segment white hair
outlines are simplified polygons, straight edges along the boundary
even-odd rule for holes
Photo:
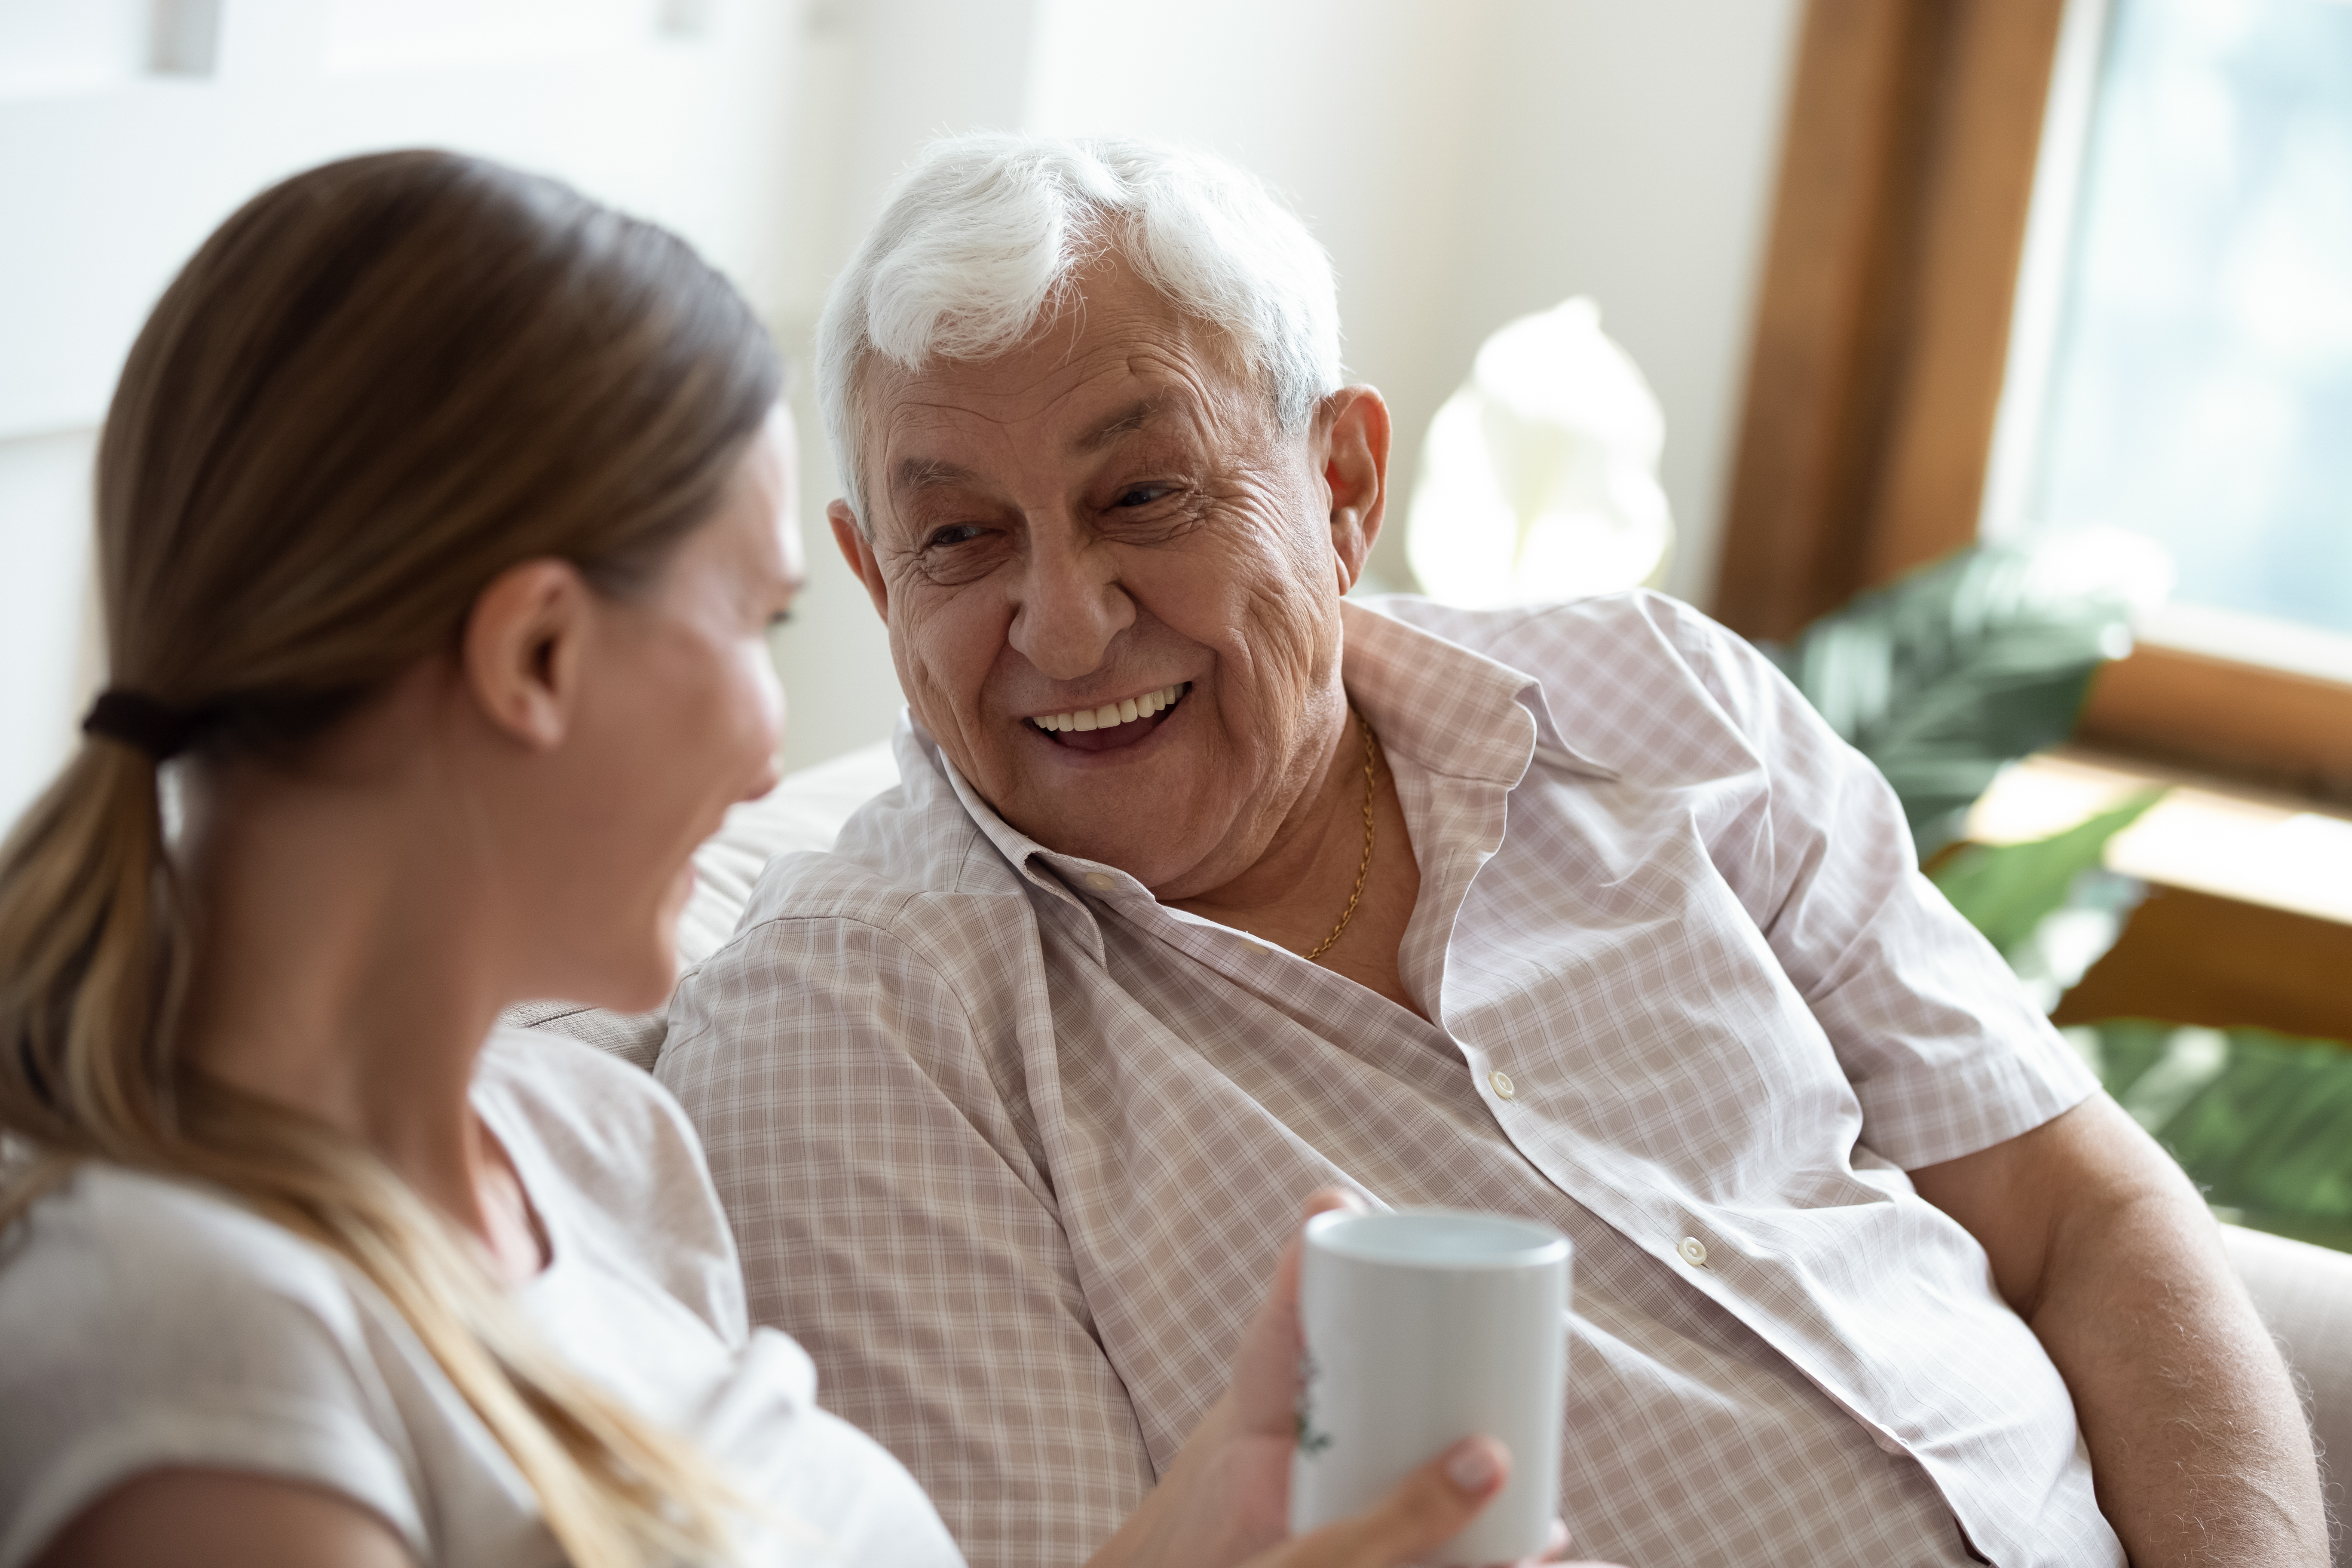
[[[1336,288],[1329,258],[1303,225],[1252,175],[1199,151],[1144,141],[979,132],[931,142],[895,184],[883,213],[830,290],[817,330],[817,390],[825,434],[851,508],[867,531],[857,399],[867,359],[877,354],[913,372],[938,359],[981,360],[1016,348],[1075,300],[1074,275],[1107,250],[1115,250],[1177,308],[1223,330],[1269,395],[1281,428],[1303,429],[1320,400],[1341,384]]]

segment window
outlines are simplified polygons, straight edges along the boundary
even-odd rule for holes
[[[2040,181],[2062,181],[2074,199],[2029,241],[2010,382],[2035,416],[2012,454],[1997,444],[1984,531],[1989,537],[2032,537],[2098,530],[2164,553],[2177,572],[2172,600],[2141,629],[2156,644],[2352,681],[2352,5],[2326,0],[2113,0],[2103,10],[2085,137],[2060,122],[2046,138]],[[2035,292],[2056,290],[2055,310],[2036,310]],[[2052,329],[2047,345],[2029,341],[2040,321]]]
[[[2133,656],[2103,673],[2083,721],[2085,740],[2326,798],[2352,799],[2352,6],[2340,0],[1957,0],[1937,5],[1811,0],[1800,56],[1715,609],[1748,635],[1781,637],[1852,594],[1978,539],[2107,525],[2167,549],[2181,586]]]

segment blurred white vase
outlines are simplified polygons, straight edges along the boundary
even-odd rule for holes
[[[1663,582],[1674,535],[1668,503],[1656,474],[1664,426],[1659,403],[1630,356],[1601,331],[1599,308],[1590,298],[1579,297],[1502,326],[1482,344],[1468,381],[1439,409],[1427,433],[1407,524],[1407,555],[1426,594],[1445,602],[1475,608],[1555,600]]]

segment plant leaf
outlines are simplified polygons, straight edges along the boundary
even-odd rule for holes
[[[2352,1250],[2352,1047],[2243,1027],[2227,1030],[2228,1059],[2151,1130],[2213,1202],[2253,1226]],[[2175,1025],[2118,1019],[2097,1026],[2104,1081],[2118,1100],[2152,1100],[2132,1092],[2149,1074],[2161,1070],[2184,1031]]]
[[[2011,952],[2032,936],[2042,919],[2064,906],[2078,876],[2100,864],[2107,842],[2149,809],[2166,792],[2160,788],[2138,792],[2122,804],[2063,832],[2042,839],[2010,846],[1965,846],[1930,875],[1956,909],[2004,953]]]
[[[2129,647],[2127,595],[2121,585],[2086,590],[2038,569],[2036,551],[1978,546],[1948,556],[1812,623],[1792,646],[1767,650],[1835,730],[1879,766],[1901,799],[1923,859],[1950,839],[1963,813],[2005,763],[2068,736],[2095,669]]]

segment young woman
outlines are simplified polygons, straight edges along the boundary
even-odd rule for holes
[[[359,158],[304,174],[258,196],[212,237],[165,294],[131,353],[100,449],[97,498],[110,677],[79,752],[0,852],[0,1125],[11,1142],[0,1220],[0,1563],[469,1564],[957,1561],[936,1516],[894,1459],[814,1405],[809,1363],[783,1335],[747,1328],[737,1262],[690,1129],[650,1079],[574,1043],[495,1029],[507,1004],[552,994],[641,1010],[667,995],[692,850],[730,804],[770,788],[782,709],[761,636],[800,585],[776,360],[744,302],[680,242],[548,182],[444,153]],[[1285,1274],[1238,1364],[1237,1384],[1100,1563],[1233,1563],[1279,1536],[1296,1333]],[[1260,1558],[1265,1564],[1391,1563],[1446,1537],[1501,1485],[1504,1457],[1471,1439],[1408,1480],[1381,1511]]]

